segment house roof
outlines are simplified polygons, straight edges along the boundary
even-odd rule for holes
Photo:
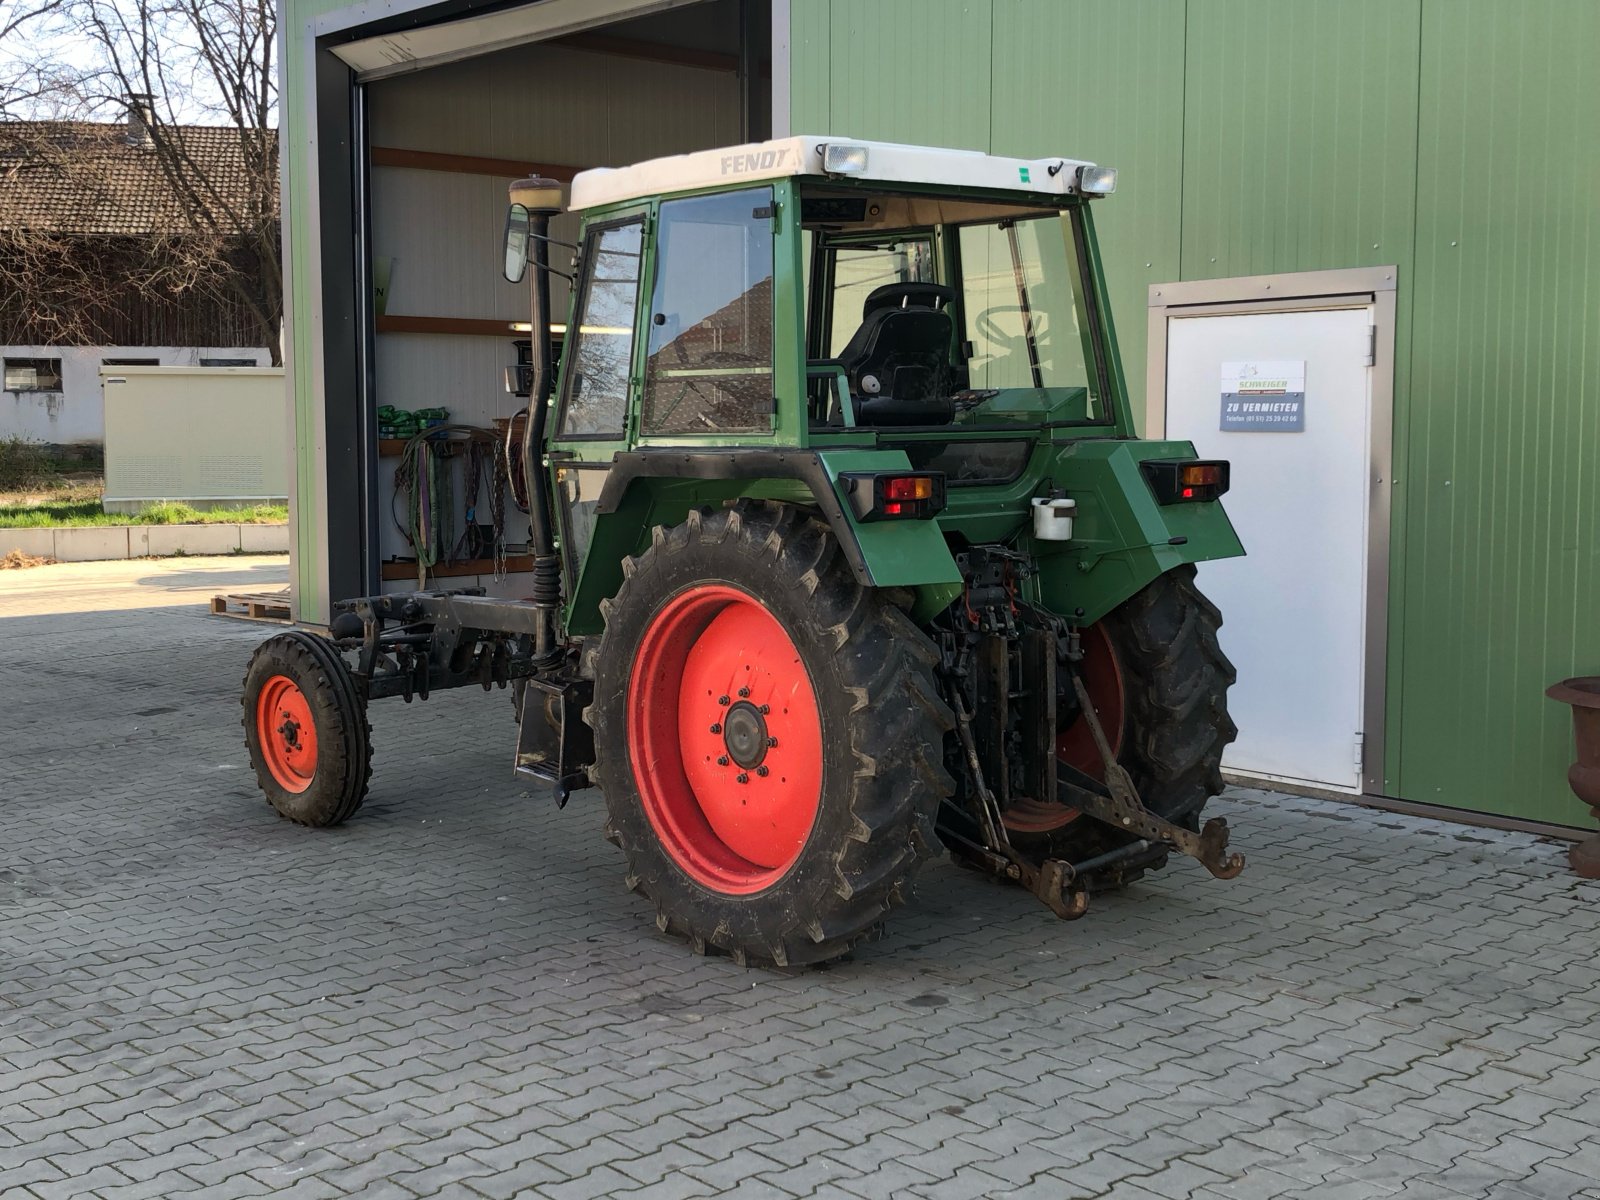
[[[164,173],[159,153],[127,124],[68,121],[0,121],[0,229],[34,229],[78,234],[139,235],[179,231],[192,225]],[[252,196],[252,180],[261,174],[251,169],[252,155],[269,154],[272,189],[267,201],[271,219],[278,217],[276,133],[268,130],[266,145],[249,143],[256,133],[229,127],[162,126],[159,136],[172,139],[215,195],[212,203],[220,210],[250,211],[261,202]]]

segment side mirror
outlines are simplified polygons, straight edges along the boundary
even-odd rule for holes
[[[505,247],[504,276],[508,282],[515,283],[520,282],[526,272],[530,234],[530,214],[528,209],[520,204],[511,204],[508,209],[505,230]]]

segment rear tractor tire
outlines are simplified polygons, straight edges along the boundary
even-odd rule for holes
[[[907,900],[913,873],[938,848],[933,819],[953,784],[942,763],[942,744],[953,720],[934,683],[935,647],[884,594],[859,586],[827,526],[786,506],[743,502],[732,508],[691,512],[681,526],[653,529],[651,547],[624,563],[625,582],[605,607],[605,633],[587,658],[596,684],[588,719],[595,733],[597,778],[608,805],[607,835],[627,856],[627,884],[654,903],[658,928],[686,938],[701,952],[718,947],[742,963],[797,965],[834,959],[874,932],[887,910]]]
[[[365,708],[349,670],[335,648],[324,638],[297,629],[271,637],[254,651],[244,678],[242,719],[251,763],[265,797],[282,817],[307,826],[332,827],[348,819],[363,803],[371,773],[371,732]]]
[[[1205,803],[1222,790],[1220,756],[1238,732],[1227,711],[1226,692],[1237,674],[1217,641],[1222,614],[1196,587],[1194,566],[1187,565],[1165,573],[1084,632],[1081,672],[1108,740],[1146,807],[1166,819],[1197,831]],[[1026,802],[1005,813],[1011,843],[1030,858],[1078,862],[1131,843],[1134,839],[1057,803]],[[1067,684],[1061,699],[1064,723],[1056,746],[1059,759],[1100,780],[1105,772],[1091,735]],[[1134,882],[1146,868],[1162,866],[1164,853],[1153,851],[1089,879],[1090,887],[1103,891]]]

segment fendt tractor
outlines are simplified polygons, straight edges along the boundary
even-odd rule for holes
[[[1181,852],[1224,879],[1243,868],[1220,818],[1200,822],[1234,729],[1225,705],[1233,670],[1218,646],[1219,611],[1196,589],[1195,563],[1244,553],[1222,506],[1229,464],[1199,459],[1190,443],[1136,437],[1091,217],[1092,202],[1114,191],[1115,171],[1070,158],[1019,159],[935,148],[800,136],[577,174],[569,205],[583,215],[558,370],[552,370],[549,222],[562,206],[559,184],[535,177],[510,188],[505,275],[531,281],[532,379],[522,438],[532,570],[527,599],[494,599],[479,589],[376,595],[336,603],[326,635],[301,629],[269,638],[250,661],[242,698],[249,752],[263,791],[282,816],[313,827],[342,823],[360,806],[370,778],[368,700],[510,684],[520,720],[514,770],[552,785],[559,804],[586,786],[604,793],[607,835],[626,855],[626,883],[653,904],[659,928],[748,963],[803,964],[839,957],[908,897],[914,872],[939,850],[1028,889],[1063,919],[1083,915],[1092,892],[1120,887]]]

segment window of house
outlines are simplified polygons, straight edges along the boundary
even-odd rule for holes
[[[254,367],[258,364],[254,358],[217,358],[201,357],[199,366],[206,367]]]
[[[15,358],[7,357],[4,361],[4,390],[15,392],[61,392],[61,360],[57,358]]]

